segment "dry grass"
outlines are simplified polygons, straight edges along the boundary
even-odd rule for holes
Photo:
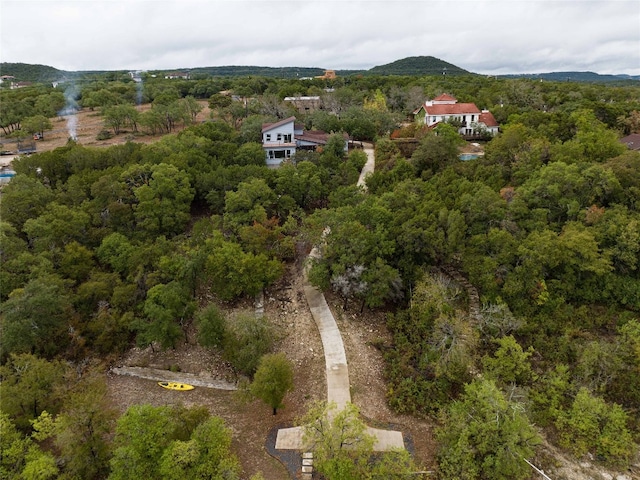
[[[131,131],[123,131],[118,135],[106,140],[97,140],[98,133],[105,129],[103,119],[99,112],[87,109],[83,109],[74,115],[76,122],[76,140],[80,145],[94,147],[107,147],[133,141],[140,143],[152,143],[160,139],[164,135],[148,135]],[[51,119],[53,129],[44,132],[44,138],[36,142],[37,152],[47,152],[66,145],[70,137],[69,129],[67,125],[72,116],[63,116]],[[199,101],[203,109],[198,115],[196,121],[200,122],[209,118],[209,109],[207,101]],[[15,151],[16,147],[15,140],[1,136],[0,141],[4,144],[3,149]],[[152,107],[149,103],[135,107],[141,112],[147,111]],[[176,131],[184,128],[179,126]]]

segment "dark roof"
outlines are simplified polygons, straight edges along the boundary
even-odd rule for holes
[[[635,133],[624,137],[620,139],[621,142],[627,145],[628,148],[632,150],[636,150],[640,151],[640,134],[636,133]]]
[[[286,124],[291,122],[295,122],[296,118],[295,116],[292,116],[274,123],[266,123],[262,125],[262,130],[263,134],[265,132]]]

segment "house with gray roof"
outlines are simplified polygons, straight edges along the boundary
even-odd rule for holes
[[[275,168],[279,166],[282,162],[294,156],[297,150],[316,150],[326,144],[330,134],[322,131],[316,130],[305,131],[302,124],[296,123],[296,118],[293,116],[274,123],[267,123],[262,125],[262,143],[265,153],[267,166]],[[344,151],[348,151],[348,137],[345,133],[345,142]]]

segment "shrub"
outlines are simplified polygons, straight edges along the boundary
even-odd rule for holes
[[[560,432],[560,442],[562,446],[569,449],[573,454],[580,456],[593,452],[598,458],[606,463],[624,466],[628,463],[636,449],[627,426],[629,420],[626,412],[617,404],[607,404],[603,399],[594,396],[585,388],[581,388],[576,396],[570,409],[560,413],[556,425]]]

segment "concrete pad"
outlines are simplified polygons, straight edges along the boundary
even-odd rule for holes
[[[388,451],[398,449],[405,449],[402,433],[398,431],[384,430],[367,427],[366,432],[377,438],[373,448],[374,451]]]
[[[300,450],[304,448],[303,439],[303,431],[302,427],[291,427],[291,428],[278,429],[275,445],[275,449],[290,450]]]

